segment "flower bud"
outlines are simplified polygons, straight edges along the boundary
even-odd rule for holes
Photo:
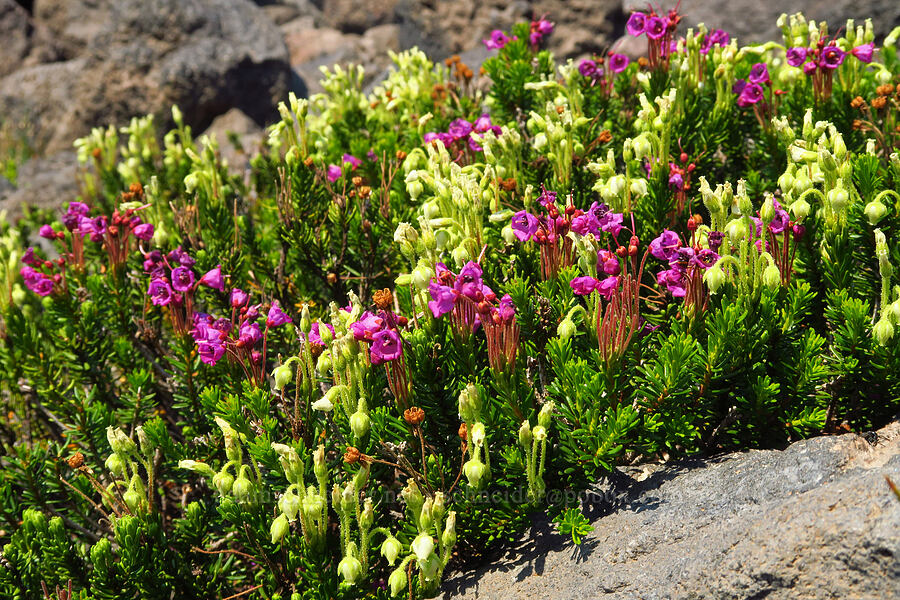
[[[105,462],[105,466],[114,477],[122,479],[126,477],[125,463],[121,457],[117,454],[112,454]]]
[[[356,545],[354,541],[347,544],[346,555],[340,562],[338,566],[338,572],[346,583],[351,586],[359,582],[362,577],[363,571],[362,565],[356,557]]]
[[[330,346],[333,340],[333,334],[331,330],[324,321],[320,321],[318,329],[320,338],[325,346]]]
[[[307,519],[317,519],[321,517],[322,512],[325,507],[325,502],[324,498],[315,492],[315,486],[310,486],[305,497],[302,499],[300,508]]]
[[[806,200],[801,198],[793,202],[790,207],[790,210],[796,221],[801,221],[809,215],[810,209],[810,205]]]
[[[448,515],[441,541],[444,548],[451,548],[455,545],[457,537],[455,529],[456,521],[456,511],[450,511]]]
[[[204,476],[212,477],[216,474],[209,465],[205,463],[192,460],[181,460],[178,464],[179,468],[190,470],[198,473]],[[107,461],[107,468],[109,465],[109,460],[116,456],[112,455]],[[120,477],[121,476],[115,473],[113,474]]]
[[[544,442],[547,438],[547,431],[545,427],[540,425],[536,425],[532,430],[532,434],[535,440],[539,442]]]
[[[308,304],[304,304],[301,313],[301,318],[299,323],[299,327],[302,332],[305,336],[308,336],[312,328],[312,324],[309,312]]]
[[[524,420],[518,431],[518,436],[519,442],[523,449],[527,452],[530,450],[533,438],[533,437],[529,422]]]
[[[402,544],[392,535],[391,535],[385,539],[381,546],[381,554],[388,561],[389,566],[393,567],[399,555],[402,551]]]
[[[333,410],[334,406],[327,396],[318,400],[312,404],[312,409],[323,412],[329,412]]]
[[[129,488],[123,495],[123,499],[129,510],[133,513],[137,513],[141,507],[142,499],[140,495],[136,490]]]
[[[134,453],[137,449],[136,444],[119,428],[114,428],[110,425],[107,429],[107,439],[114,453],[127,455]]]
[[[763,284],[770,289],[777,289],[781,282],[780,272],[777,266],[771,264],[765,268],[763,272]]]
[[[881,201],[872,201],[867,204],[864,210],[865,214],[869,221],[870,225],[876,226],[887,213],[887,209]]]
[[[470,434],[471,436],[472,443],[477,447],[483,446],[486,438],[486,432],[484,424],[481,422],[477,422],[472,425]]]
[[[277,391],[281,391],[291,380],[293,376],[292,370],[290,366],[286,364],[282,364],[273,370],[272,375],[275,381],[274,388]]]
[[[359,523],[360,529],[365,530],[371,529],[371,528],[374,523],[374,516],[373,503],[371,498],[365,498],[363,509],[360,514]]]
[[[630,186],[630,190],[632,195],[634,199],[638,199],[642,198],[648,194],[647,180],[642,178],[640,178],[631,180]]]
[[[742,240],[746,239],[748,234],[747,229],[742,219],[732,219],[725,227],[725,232],[732,246],[737,246],[740,242]]]
[[[774,200],[773,196],[768,195],[760,209],[760,218],[763,222],[764,226],[767,226],[774,219],[775,215]]]
[[[487,473],[487,468],[481,460],[475,459],[471,459],[464,464],[464,473],[470,485],[476,489],[480,489],[482,483]]]
[[[390,587],[391,595],[396,596],[400,595],[405,592],[408,582],[406,571],[404,568],[398,568],[393,571],[389,577],[388,582]]]
[[[559,324],[557,328],[557,334],[561,339],[565,340],[569,339],[574,336],[577,330],[575,323],[571,319],[567,317],[562,320]]]
[[[515,233],[510,225],[507,225],[502,228],[501,232],[501,236],[505,243],[512,245],[518,243],[518,240]]]
[[[350,416],[350,423],[351,429],[356,439],[361,439],[368,433],[370,426],[370,419],[367,413],[359,410]]]
[[[434,551],[434,541],[430,534],[426,532],[420,532],[411,545],[411,549],[416,556],[417,560],[424,561],[432,555]]]
[[[289,522],[287,517],[283,514],[280,514],[273,522],[270,529],[271,541],[273,544],[279,542],[287,533],[289,529]]]
[[[411,516],[417,519],[421,512],[422,506],[424,503],[424,497],[413,479],[409,479],[406,487],[401,492],[401,496],[406,503]]]
[[[222,497],[230,493],[234,483],[234,477],[226,470],[222,470],[213,477],[212,481],[213,485]]]
[[[721,267],[718,262],[709,269],[703,274],[703,280],[706,284],[711,294],[716,294],[717,292],[726,281],[727,277],[724,271]]]
[[[430,529],[433,523],[433,500],[430,498],[426,498],[421,509],[418,524],[420,530],[426,530]]]
[[[545,427],[550,427],[552,414],[555,407],[555,403],[553,401],[549,401],[543,405],[538,415],[538,421],[539,425]]]
[[[435,520],[438,521],[442,519],[444,515],[445,511],[445,500],[443,492],[435,492],[432,508],[432,514]]]
[[[880,345],[885,346],[892,339],[894,332],[894,328],[889,319],[883,316],[876,324],[873,329],[873,335]]]

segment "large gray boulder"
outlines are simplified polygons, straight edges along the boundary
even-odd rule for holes
[[[894,422],[867,439],[853,434],[800,441],[781,451],[751,451],[710,459],[685,461],[661,467],[620,470],[589,497],[586,513],[594,517],[594,530],[578,549],[567,543],[545,520],[537,521],[519,548],[511,548],[506,556],[472,572],[456,573],[445,580],[445,598],[573,600],[578,599],[654,600],[659,599],[883,599],[900,597],[900,500],[891,493],[884,478],[887,474],[900,484],[900,423]]]
[[[165,124],[172,104],[179,104],[187,122],[199,131],[207,127],[215,117],[237,107],[260,125],[276,116],[275,105],[286,96],[291,78],[286,46],[277,27],[258,6],[247,0],[65,0],[53,3],[39,1],[35,7],[35,29],[53,32],[69,60],[21,67],[0,80],[0,113],[7,119],[32,123],[35,149],[48,154],[71,147],[72,141],[95,126],[125,122],[134,115],[156,113]],[[47,94],[64,97],[64,101],[49,101]]]

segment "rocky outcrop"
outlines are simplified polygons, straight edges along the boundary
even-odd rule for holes
[[[520,545],[483,568],[446,577],[444,599],[459,598],[660,600],[665,599],[867,599],[900,597],[900,501],[886,486],[885,475],[900,482],[900,423],[895,422],[866,438],[852,434],[799,441],[782,451],[753,451],[660,466],[621,470],[587,496],[585,513],[594,519],[594,530],[578,548],[554,532],[553,525],[539,519]]]
[[[56,39],[57,48],[51,55],[64,60],[40,61],[36,64],[24,64],[0,80],[0,112],[7,120],[31,122],[35,134],[33,145],[38,152],[51,153],[71,147],[72,141],[99,125],[126,122],[131,116],[154,113],[166,121],[171,104],[179,104],[188,123],[202,131],[215,117],[237,107],[260,124],[275,117],[275,104],[286,96],[291,81],[287,50],[278,29],[262,10],[247,0],[67,0],[60,2],[36,2],[31,20],[34,31]]]

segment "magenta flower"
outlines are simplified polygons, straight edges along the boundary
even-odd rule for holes
[[[606,212],[599,220],[600,228],[604,231],[610,233],[615,237],[617,236],[623,227],[623,213]]]
[[[737,102],[738,106],[745,107],[756,103],[763,99],[763,88],[758,84],[752,83],[748,83],[741,92]]]
[[[135,236],[139,239],[144,241],[148,241],[152,239],[154,234],[154,225],[147,223],[142,223],[134,227],[133,232]]]
[[[820,66],[821,66],[827,69],[835,69],[843,63],[846,53],[835,45],[829,45],[824,48],[821,53]]]
[[[46,275],[36,271],[30,267],[26,266],[21,269],[20,272],[28,289],[40,296],[45,297],[51,294],[53,290],[53,280]]]
[[[39,258],[35,256],[33,247],[29,247],[25,252],[21,260],[21,262],[27,265],[34,265],[39,262],[41,262]]]
[[[818,67],[815,62],[808,62],[803,65],[803,69],[804,73],[808,76],[812,76],[815,72]]]
[[[662,233],[650,243],[649,251],[656,259],[669,261],[675,254],[680,245],[680,239],[676,232],[664,229]]]
[[[210,365],[214,365],[221,359],[225,352],[225,347],[221,343],[207,342],[199,342],[197,346],[199,356],[204,364]]]
[[[765,84],[770,82],[769,74],[765,63],[755,63],[751,69],[748,79],[749,83],[754,84]]]
[[[473,131],[473,127],[470,122],[462,118],[457,118],[449,124],[447,133],[454,139],[454,141],[465,138]]]
[[[502,133],[502,129],[498,126],[493,124],[488,114],[484,113],[473,123],[473,128],[476,133],[485,133],[490,130],[494,132],[498,136]]]
[[[601,282],[594,277],[586,276],[576,277],[570,281],[570,286],[576,295],[588,295],[594,291]]]
[[[678,190],[682,190],[684,186],[684,182],[683,177],[681,173],[677,171],[671,171],[668,181],[669,187]]]
[[[454,283],[454,289],[460,294],[476,301],[481,301],[484,295],[483,291],[482,274],[482,270],[479,264],[470,260],[460,271]]]
[[[511,223],[511,227],[516,237],[520,241],[529,241],[533,238],[538,229],[539,223],[538,219],[533,215],[524,210],[516,213],[512,218]]]
[[[618,286],[618,277],[614,276],[610,276],[599,282],[595,289],[598,293],[598,294],[607,299],[610,299],[612,295]]]
[[[662,38],[666,32],[666,22],[660,17],[655,16],[648,19],[646,23],[646,33],[649,38],[654,40]]]
[[[249,298],[249,294],[238,288],[233,288],[230,295],[230,303],[232,307],[236,309],[242,307],[248,302]]]
[[[56,239],[56,233],[50,224],[46,224],[40,227],[39,232],[40,237],[47,239]]]
[[[153,279],[149,285],[148,294],[151,298],[152,304],[158,306],[166,306],[171,302],[173,295],[173,291],[167,282],[161,279]]]
[[[240,347],[252,347],[262,339],[262,333],[258,324],[257,323],[245,322],[241,327],[239,331],[238,343],[236,344]]]
[[[686,296],[686,290],[687,278],[684,272],[676,269],[668,269],[657,274],[657,281],[660,286],[671,293],[676,298]]]
[[[783,209],[776,207],[775,216],[771,223],[769,223],[769,229],[772,233],[777,234],[784,232],[789,227],[790,221],[789,213]]]
[[[693,264],[697,265],[705,269],[712,267],[719,258],[719,255],[713,250],[705,248],[700,250],[692,260]]]
[[[372,340],[375,333],[384,327],[384,320],[371,312],[365,311],[356,322],[350,324],[350,328],[356,340]]]
[[[597,234],[600,230],[600,222],[596,216],[590,211],[581,215],[574,217],[571,224],[572,231],[580,235],[586,235],[589,233]]]
[[[620,54],[615,53],[610,55],[609,60],[609,66],[610,70],[614,73],[619,73],[625,70],[629,63],[629,59],[626,55]]]
[[[529,38],[531,45],[535,47],[539,45],[543,38],[552,34],[554,27],[553,23],[543,18],[542,18],[537,21],[532,21],[531,26],[531,32]]]
[[[628,34],[636,37],[646,32],[647,24],[647,16],[641,12],[633,12],[630,16],[626,24],[626,29]]]
[[[602,70],[598,69],[597,63],[593,60],[589,59],[584,59],[579,63],[578,70],[581,75],[592,79],[596,79],[602,74]]]
[[[206,286],[219,291],[224,292],[224,278],[221,271],[221,265],[217,265],[215,269],[209,271],[200,278],[199,283]]]
[[[429,290],[432,300],[428,302],[428,306],[435,318],[438,318],[452,310],[459,294],[453,288],[433,282],[429,284]]]
[[[866,43],[851,49],[851,54],[863,63],[871,63],[873,57],[874,47],[874,43]]]
[[[266,328],[278,327],[293,321],[291,319],[287,314],[283,312],[278,301],[274,300],[268,312],[266,320]]]
[[[320,334],[320,326],[318,321],[312,324],[309,336],[309,340],[310,344],[324,347],[325,345]],[[334,330],[333,326],[329,324],[325,324],[328,330],[334,335]],[[299,335],[299,340],[304,343],[305,337],[302,331]]]
[[[511,322],[515,317],[515,306],[511,297],[509,294],[505,294],[501,299],[499,303],[498,312],[500,319],[505,322]]]
[[[327,167],[326,176],[329,181],[333,183],[342,176],[342,168],[337,165],[332,164]]]
[[[354,170],[362,164],[362,160],[361,160],[350,154],[346,153],[342,157],[342,163],[351,165],[351,170]]]
[[[517,40],[518,38],[514,36],[510,38],[501,30],[496,29],[491,32],[489,39],[482,39],[483,43],[488,50],[498,50],[503,48],[508,42]]]
[[[616,255],[608,250],[602,249],[598,251],[596,266],[598,273],[601,272],[611,275],[618,275],[621,271],[621,265]]]
[[[791,66],[797,67],[804,63],[806,59],[808,50],[804,47],[791,47],[786,52],[787,63]]]
[[[387,361],[391,361],[400,357],[402,353],[401,339],[399,333],[393,329],[382,329],[373,335],[372,343],[369,349],[370,355],[370,360],[373,365],[377,365]]]
[[[189,268],[181,266],[172,270],[171,275],[171,285],[174,290],[182,293],[190,290],[193,286],[195,282],[195,275]]]

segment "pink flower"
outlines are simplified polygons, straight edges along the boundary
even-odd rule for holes
[[[291,318],[281,309],[279,302],[276,299],[272,304],[268,312],[266,320],[266,327],[268,328],[277,327],[292,322]]]
[[[393,329],[382,329],[373,335],[372,343],[369,350],[371,363],[377,365],[387,361],[391,361],[400,357],[402,353],[402,348],[401,339],[399,333]]]
[[[222,293],[224,290],[224,279],[221,270],[221,265],[217,265],[215,269],[209,271],[200,278],[199,283],[213,289],[216,289]]]
[[[609,66],[610,70],[614,73],[619,73],[623,71],[628,66],[629,62],[629,58],[622,54],[612,53],[609,58]]]
[[[189,268],[183,266],[172,269],[171,276],[171,285],[174,290],[180,292],[186,292],[192,288],[195,282],[195,275]]]
[[[797,67],[805,62],[807,55],[807,48],[803,47],[791,47],[786,52],[787,63],[791,66]]]
[[[333,183],[342,176],[342,167],[333,164],[328,166],[326,174],[328,180]]]
[[[168,283],[161,279],[155,279],[151,281],[148,291],[148,294],[151,298],[152,305],[160,306],[166,306],[171,302],[173,294],[172,290]]]
[[[318,321],[312,324],[309,336],[309,340],[310,344],[320,346],[325,346],[320,334],[320,325]],[[325,324],[328,330],[334,335],[334,328],[329,324]],[[305,339],[304,334],[300,332],[299,339],[302,343]]]
[[[645,32],[649,38],[654,40],[662,38],[665,34],[667,29],[665,20],[655,16],[647,20]]]
[[[40,227],[39,232],[40,237],[47,239],[56,239],[56,233],[50,224],[46,224]]]
[[[249,295],[241,289],[237,288],[233,288],[230,295],[230,303],[232,307],[236,309],[240,308],[246,304],[249,299]]]
[[[483,297],[482,270],[479,264],[470,260],[460,271],[454,284],[454,288],[458,293],[476,301],[480,301]]]
[[[766,63],[757,63],[754,64],[748,77],[749,84],[764,84],[769,83],[770,79]]]
[[[438,318],[451,311],[459,294],[451,287],[432,282],[429,286],[429,290],[432,300],[428,302],[428,306],[435,318]]]
[[[650,243],[649,251],[657,259],[667,261],[671,259],[680,245],[680,239],[676,232],[665,229],[662,233]]]
[[[866,43],[851,49],[851,54],[863,63],[871,63],[873,55],[874,47],[874,43]]]
[[[598,293],[598,294],[607,299],[610,299],[613,293],[618,287],[618,277],[614,276],[610,276],[599,282],[595,289]]]
[[[519,241],[529,241],[533,238],[538,229],[539,223],[537,218],[524,210],[516,213],[512,218],[511,227],[516,237]]]
[[[594,291],[601,282],[594,277],[586,276],[581,277],[576,277],[570,281],[570,286],[576,295],[588,295]]]
[[[626,24],[626,29],[629,35],[637,37],[646,32],[647,24],[647,16],[641,12],[633,12],[630,16]]]
[[[362,164],[362,161],[351,154],[345,153],[342,157],[342,163],[349,164],[351,165],[351,170],[354,170]]]
[[[502,49],[505,45],[511,41],[519,39],[515,36],[511,37],[506,36],[504,32],[498,29],[496,29],[491,32],[489,39],[482,39],[483,43],[488,50],[497,50]]]
[[[134,227],[133,230],[134,235],[139,239],[144,241],[148,241],[152,239],[154,234],[154,225],[147,223],[141,223]]]
[[[384,324],[383,319],[368,311],[365,311],[358,320],[349,326],[356,340],[372,340],[375,333],[383,328]]]

